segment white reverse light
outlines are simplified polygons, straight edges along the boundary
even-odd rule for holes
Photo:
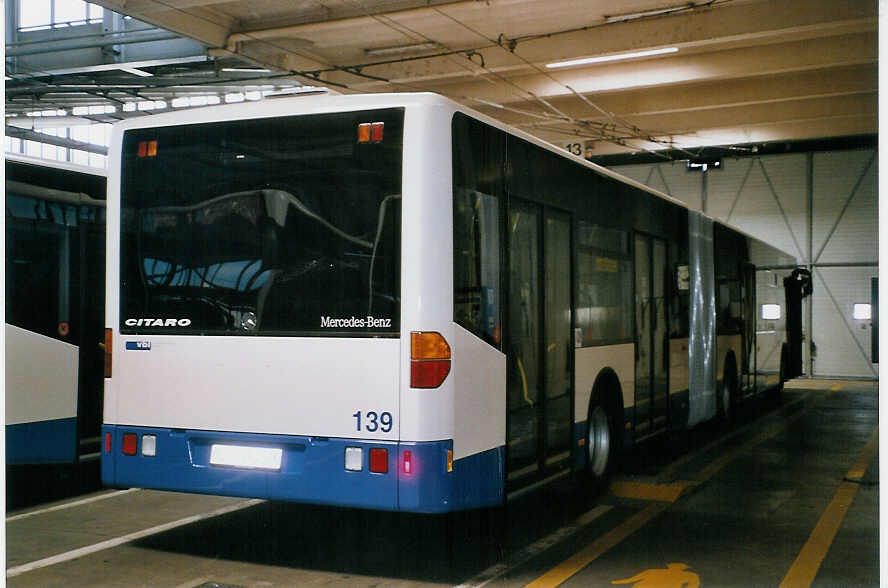
[[[280,470],[282,459],[282,449],[278,448],[255,447],[223,445],[211,445],[210,462],[213,465],[232,466],[253,469]]]
[[[664,48],[641,51],[584,58],[550,63],[545,66],[548,68],[558,68],[607,62],[629,59],[653,56],[674,53],[679,51],[677,47]]]
[[[141,451],[143,456],[147,456],[152,457],[156,456],[156,435],[142,435]]]
[[[363,467],[363,452],[362,448],[356,447],[346,447],[345,452],[345,469],[349,471],[362,471]]]

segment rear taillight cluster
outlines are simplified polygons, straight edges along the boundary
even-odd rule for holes
[[[369,453],[368,468],[371,473],[387,474],[389,470],[389,461],[388,450],[385,448],[370,448]],[[348,471],[359,472],[364,470],[364,448],[360,447],[347,447],[345,451],[345,469]]]
[[[124,433],[122,437],[121,450],[121,454],[129,456],[134,456],[139,453],[140,437],[137,433]],[[141,455],[148,457],[155,457],[157,449],[157,439],[155,435],[147,435],[141,435]],[[111,453],[112,449],[112,436],[110,432],[105,432],[104,449],[105,453]]]
[[[436,332],[411,332],[411,388],[437,388],[443,383],[450,371],[451,363],[451,353],[450,346],[441,334]]]

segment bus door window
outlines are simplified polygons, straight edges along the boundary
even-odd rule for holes
[[[546,379],[545,384],[544,431],[547,463],[554,464],[570,457],[571,439],[572,360],[571,314],[571,221],[567,214],[547,210],[545,220],[544,241],[545,327],[545,347],[544,360]]]
[[[668,332],[665,287],[668,269],[666,244],[664,240],[637,233],[635,239],[635,299],[636,333],[635,432],[638,437],[652,433],[666,426],[668,411]]]
[[[538,471],[538,409],[540,378],[540,317],[541,313],[540,254],[540,213],[536,207],[513,205],[508,215],[509,241],[509,298],[508,321],[509,330],[508,367],[508,456],[510,477],[519,477]]]

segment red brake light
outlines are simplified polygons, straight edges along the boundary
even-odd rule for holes
[[[105,351],[105,378],[111,378],[111,351],[113,347],[110,343],[113,343],[113,331],[110,329],[105,329],[105,341],[101,348]]]
[[[104,378],[112,378],[112,351],[113,335],[112,329],[105,329],[105,334],[103,347],[104,355]]]
[[[450,370],[450,360],[432,360],[428,361],[411,361],[411,388],[436,388],[440,386],[446,378]]]
[[[381,448],[371,448],[369,458],[369,471],[376,473],[388,473],[388,453],[387,449]]]
[[[403,465],[402,469],[404,474],[409,474],[413,473],[413,467],[412,452],[409,450],[405,450],[403,453]]]
[[[138,444],[138,436],[133,433],[127,433],[123,435],[122,454],[127,455],[133,456],[137,454]]]
[[[411,332],[411,388],[435,388],[440,386],[444,381],[449,373],[451,365],[451,351],[448,343],[440,333],[434,332]]]
[[[106,432],[105,435],[105,445],[104,445],[106,453],[110,453],[112,448],[112,440],[111,433]]]

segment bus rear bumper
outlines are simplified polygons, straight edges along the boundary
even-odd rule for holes
[[[501,451],[486,452],[455,462],[448,472],[448,458],[452,451],[452,441],[418,442],[373,441],[338,438],[253,434],[105,425],[103,429],[102,480],[107,487],[132,487],[257,498],[394,511],[439,513],[501,503]],[[214,445],[239,448],[233,458],[214,450]],[[249,456],[254,454],[258,456],[254,463]],[[371,449],[375,457],[371,465]],[[126,445],[124,435],[130,436]],[[125,449],[135,455],[124,454]]]

